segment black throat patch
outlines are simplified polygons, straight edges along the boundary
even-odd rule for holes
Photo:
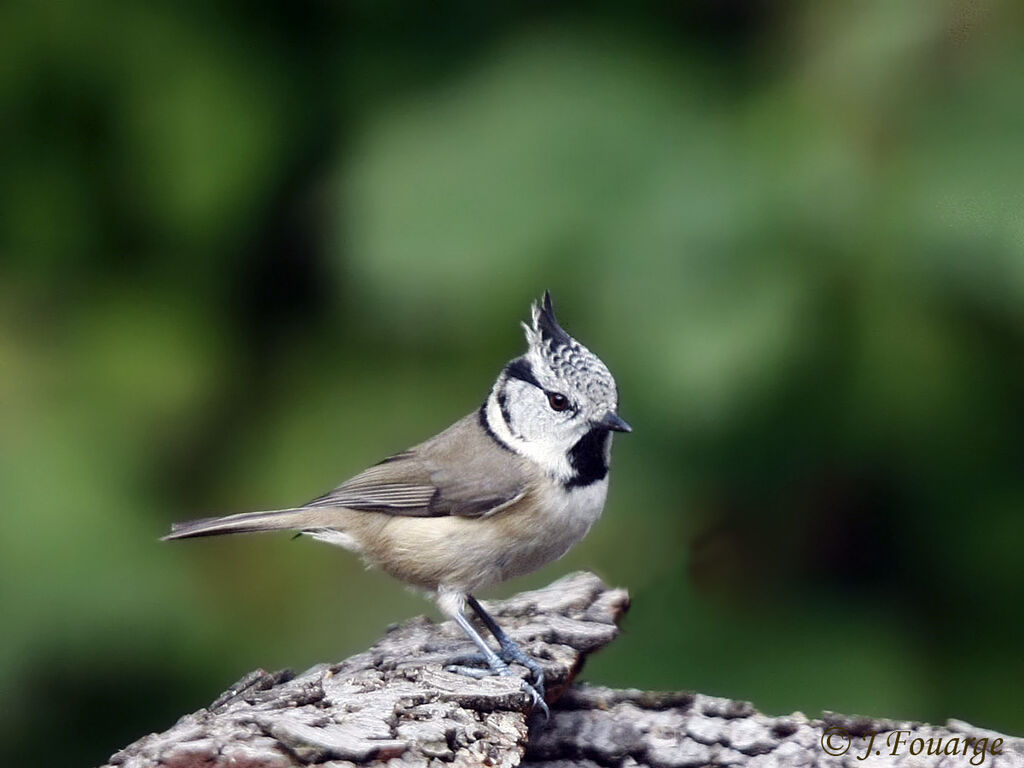
[[[570,464],[574,470],[575,475],[564,483],[564,488],[569,489],[588,486],[605,478],[608,473],[608,465],[605,457],[610,436],[609,430],[596,427],[586,433],[570,450],[568,456]]]

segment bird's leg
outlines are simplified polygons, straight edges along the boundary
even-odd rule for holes
[[[507,664],[492,650],[466,617],[462,611],[458,611],[451,616],[480,650],[480,654],[461,657],[457,658],[456,663],[447,665],[450,670],[476,678],[480,678],[493,674],[508,676],[512,674]],[[490,669],[484,670],[462,666],[459,662],[468,662],[480,660],[481,656]]]
[[[539,663],[523,651],[501,628],[493,618],[472,595],[467,595],[467,602],[498,642],[500,646],[500,656],[506,663],[518,663],[524,666],[532,673],[534,680],[534,686],[542,698],[544,696],[545,684],[545,677],[543,669]]]
[[[446,670],[478,679],[494,674],[502,676],[515,676],[505,661],[489,647],[486,641],[473,626],[463,612],[461,596],[455,596],[454,600],[448,594],[438,601],[443,611],[451,616],[479,649],[483,659],[487,664],[490,670],[484,670],[455,663],[446,666]],[[548,707],[543,697],[543,687],[539,689],[524,680],[522,684],[523,688],[530,696],[534,707],[541,709],[546,721],[549,716]],[[493,624],[493,620],[488,617],[491,623],[488,628]]]

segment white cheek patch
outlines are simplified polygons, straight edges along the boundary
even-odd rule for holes
[[[485,412],[488,426],[500,442],[515,452],[536,462],[550,475],[562,482],[569,480],[574,474],[568,459],[567,452],[569,447],[553,441],[538,440],[528,441],[512,433],[508,427],[502,414],[496,393],[492,392],[488,400]]]

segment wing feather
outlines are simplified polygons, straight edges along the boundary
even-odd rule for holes
[[[476,414],[463,419],[431,440],[387,459],[357,475],[323,496],[308,503],[307,507],[338,507],[394,515],[427,517],[447,515],[477,517],[493,514],[519,501],[527,492],[527,469],[524,460],[494,443],[479,425]]]

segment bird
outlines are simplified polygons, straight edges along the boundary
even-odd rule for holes
[[[400,581],[431,594],[443,614],[454,620],[480,651],[446,667],[451,671],[479,678],[490,674],[513,676],[509,664],[522,664],[533,678],[522,686],[547,717],[543,668],[513,641],[478,601],[474,594],[514,577],[525,575],[563,556],[584,537],[603,512],[608,490],[612,433],[633,431],[618,414],[619,389],[608,367],[595,354],[567,333],[557,321],[549,291],[531,305],[531,324],[523,323],[528,351],[505,364],[481,406],[434,437],[383,460],[302,506],[174,523],[163,541],[228,534],[290,530],[349,550]],[[468,605],[500,646],[494,651],[466,615]]]

